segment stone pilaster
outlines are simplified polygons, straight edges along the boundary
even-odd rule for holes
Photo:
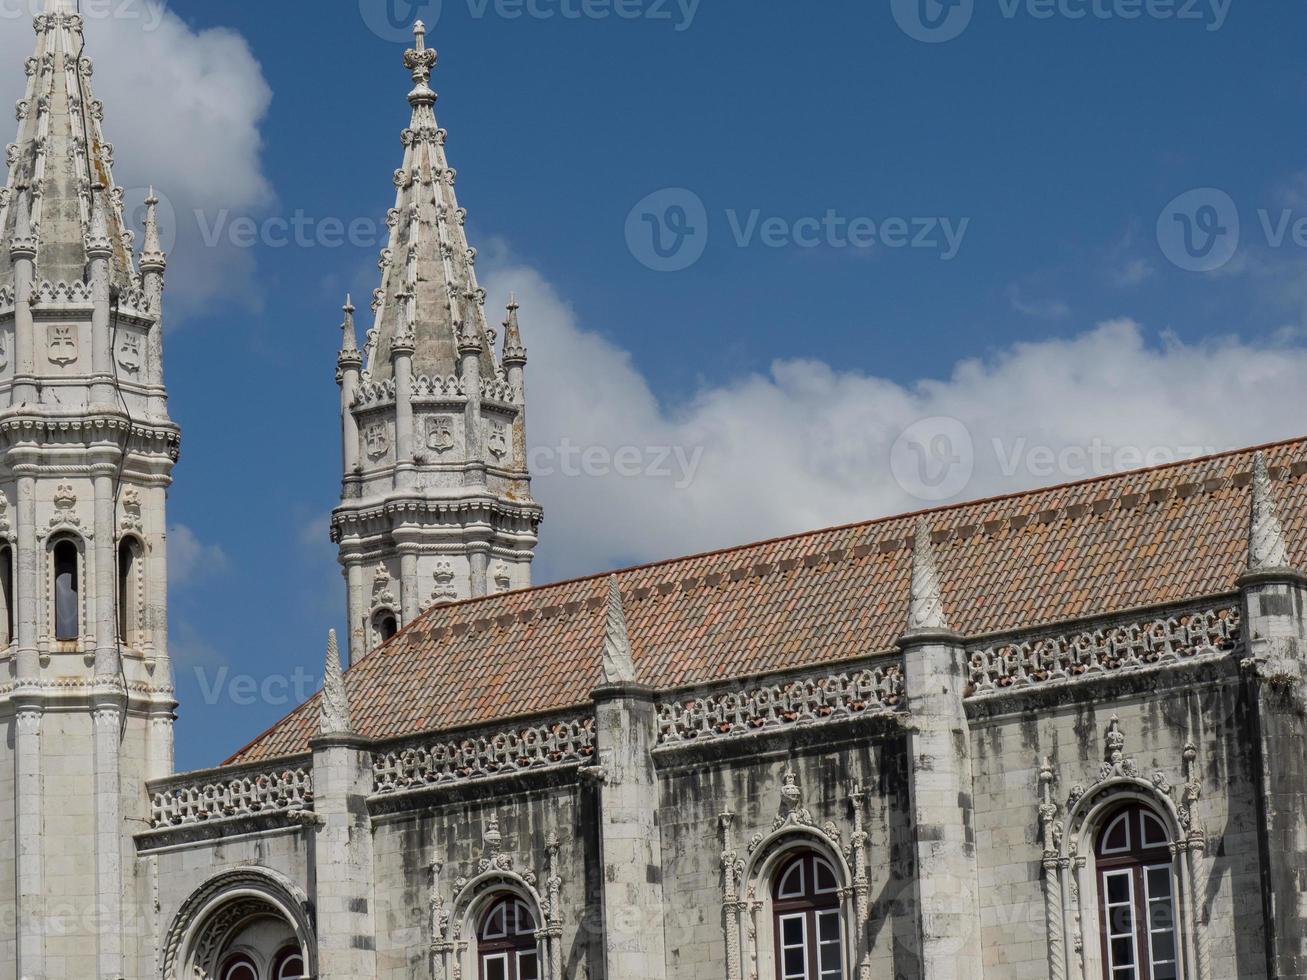
[[[1240,579],[1249,656],[1245,662],[1261,760],[1259,841],[1261,848],[1262,895],[1266,928],[1268,974],[1284,980],[1307,977],[1307,937],[1302,926],[1307,917],[1307,900],[1302,883],[1307,880],[1307,747],[1304,743],[1307,687],[1307,577],[1291,565],[1276,510],[1273,485],[1265,459],[1259,454],[1254,465],[1249,571]]]
[[[922,980],[975,980],[983,975],[980,955],[981,939],[973,816],[970,735],[963,701],[965,690],[965,653],[961,636],[948,628],[929,527],[919,526],[913,558],[913,582],[909,629],[900,642],[904,657],[904,681],[910,714],[908,741],[910,790],[916,858],[916,897]]]
[[[657,736],[657,719],[652,688],[637,684],[619,591],[615,579],[610,584],[602,684],[593,694],[596,710],[596,743],[598,755],[599,828],[603,883],[603,940],[606,980],[659,980],[666,976],[666,962],[658,781],[652,756]]]
[[[373,887],[374,875],[372,829],[366,801],[373,789],[372,758],[365,742],[353,733],[347,690],[343,679],[336,634],[330,631],[325,666],[325,677],[320,706],[319,735],[313,742],[314,811],[317,822],[314,855],[321,980],[353,980],[376,977],[376,929]]]

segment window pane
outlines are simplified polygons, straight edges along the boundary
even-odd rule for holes
[[[1126,851],[1130,849],[1130,827],[1129,814],[1122,814],[1110,824],[1104,836],[1101,849],[1103,853],[1112,853]]]
[[[534,917],[530,910],[524,902],[516,902],[517,913],[516,930],[517,935],[528,934],[533,934],[536,930],[536,926]]]
[[[1154,932],[1151,937],[1152,945],[1152,956],[1154,965],[1175,960],[1174,933],[1168,932]]]
[[[1168,845],[1169,839],[1165,827],[1153,814],[1141,811],[1140,816],[1141,820],[1142,842],[1144,847],[1155,847]]]
[[[538,961],[536,952],[525,952],[519,955],[519,976],[518,980],[538,980]]]
[[[795,862],[785,873],[780,883],[777,894],[779,898],[793,898],[802,897],[804,893],[804,875],[803,860]]]
[[[802,947],[794,949],[787,949],[784,953],[785,980],[793,978],[797,980],[806,980],[806,952]]]
[[[1146,869],[1148,895],[1149,899],[1162,899],[1169,898],[1171,894],[1171,875],[1169,867],[1154,867]]]
[[[787,946],[802,946],[804,942],[804,931],[802,918],[797,916],[782,918],[782,945]]]
[[[485,980],[509,980],[507,971],[508,963],[505,955],[501,954],[496,956],[486,957],[483,962],[483,969]]]
[[[839,916],[836,912],[821,913],[818,920],[819,926],[819,941],[823,943],[838,942],[840,937]]]
[[[1112,940],[1110,945],[1113,966],[1129,965],[1134,963],[1134,936],[1128,936]]]
[[[1133,910],[1129,905],[1125,905],[1111,909],[1109,917],[1109,936],[1116,936],[1134,933],[1134,917]]]
[[[1169,932],[1175,929],[1175,919],[1173,906],[1169,899],[1164,901],[1150,903],[1149,920],[1149,927],[1151,931],[1164,931]]]
[[[833,870],[827,862],[817,859],[815,863],[816,869],[816,891],[821,892],[831,892],[837,890],[837,883]]]
[[[1130,902],[1129,874],[1118,873],[1106,877],[1107,902],[1111,905],[1116,905]]]
[[[1153,973],[1154,980],[1177,980],[1178,977],[1177,966],[1173,961],[1172,963],[1156,966]]]

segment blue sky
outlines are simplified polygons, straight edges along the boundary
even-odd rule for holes
[[[534,15],[506,0],[445,0],[431,26],[439,115],[492,300],[523,294],[533,441],[682,450],[683,472],[627,478],[551,474],[536,485],[548,512],[538,568],[541,581],[944,501],[1077,477],[1175,455],[1303,434],[1307,236],[1293,222],[1307,218],[1307,65],[1300,53],[1307,8],[1290,3],[994,0],[951,10],[925,0],[927,16],[971,18],[956,39],[927,44],[900,27],[918,8],[888,0],[676,4],[626,0],[627,19],[599,0],[535,0]],[[339,444],[334,362],[343,293],[366,298],[375,284],[376,247],[334,246],[329,221],[380,220],[391,203],[409,82],[379,0],[277,6],[227,0],[181,0],[130,23],[136,0],[108,0],[118,15],[90,26],[90,46],[124,185],[158,181],[177,216],[167,366],[174,415],[184,427],[183,457],[170,503],[175,565],[171,627],[182,703],[177,762],[187,768],[214,763],[278,718],[317,676],[326,628],[343,626],[343,593],[324,523],[339,491]],[[933,447],[943,418],[961,425],[977,459],[947,495],[906,485],[891,455],[916,425]],[[671,187],[655,204],[702,203],[703,255],[680,272],[649,269],[639,201]],[[1240,243],[1203,272],[1177,267],[1172,237],[1187,216],[1167,206],[1193,189],[1187,219],[1227,235],[1237,215]],[[29,36],[12,17],[4,21],[5,84],[17,97]],[[894,233],[897,218],[924,247],[855,246],[823,225]],[[275,247],[277,219],[303,215],[314,245]],[[233,243],[227,230],[242,215],[260,224],[253,248]],[[167,26],[142,48],[132,41],[156,14]]]

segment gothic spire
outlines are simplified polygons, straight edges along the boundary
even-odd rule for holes
[[[635,683],[636,675],[625,617],[623,601],[618,579],[615,575],[609,577],[609,584],[603,657],[603,683],[609,685]]]
[[[912,571],[909,625],[909,633],[931,630],[946,630],[950,628],[944,609],[940,579],[930,526],[923,517],[917,524],[912,557]]]
[[[159,200],[152,185],[146,200],[145,231],[145,238],[141,256],[141,271],[163,271],[166,266],[166,256],[162,247],[157,211]]]
[[[110,283],[122,287],[134,286],[134,272],[130,250],[131,236],[124,223],[121,190],[114,185],[112,173],[113,151],[102,133],[103,106],[91,92],[92,62],[83,55],[83,20],[66,0],[46,0],[45,12],[35,17],[36,44],[34,54],[26,63],[27,87],[17,107],[18,133],[8,155],[7,183],[0,193],[0,251],[7,252],[17,238],[22,238],[19,212],[26,207],[31,236],[35,240],[37,280],[68,283],[85,280],[88,261],[87,242],[106,243],[110,255]],[[13,274],[0,264],[0,285]],[[98,226],[97,208],[105,209],[103,227]],[[93,192],[96,184],[105,186],[102,195]]]
[[[329,633],[325,665],[324,683],[320,708],[319,734],[324,735],[334,735],[353,734],[353,729],[350,717],[350,709],[342,669],[336,632],[333,628]]]
[[[1265,454],[1259,451],[1254,458],[1252,482],[1252,510],[1249,540],[1249,570],[1253,572],[1287,568],[1290,564],[1285,536],[1277,512],[1275,494]]]
[[[403,133],[404,159],[394,176],[397,197],[388,218],[391,239],[381,256],[382,281],[374,300],[375,323],[367,344],[367,376],[374,381],[388,381],[393,375],[391,353],[397,338],[412,338],[414,375],[446,379],[458,373],[460,349],[480,352],[482,379],[494,379],[498,373],[484,310],[485,293],[478,285],[475,270],[476,253],[467,242],[464,229],[466,213],[459,205],[454,190],[455,174],[445,155],[446,132],[438,127],[434,111],[437,95],[428,84],[437,62],[437,52],[426,45],[426,28],[420,21],[414,26],[415,46],[403,55],[414,85],[407,96],[411,111],[410,125]]]

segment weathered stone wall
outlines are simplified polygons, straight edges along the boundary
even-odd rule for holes
[[[453,924],[464,918],[460,881],[472,882],[482,871],[482,861],[525,878],[547,898],[551,841],[556,840],[561,934],[560,953],[565,977],[573,978],[599,977],[590,967],[599,951],[596,928],[597,858],[593,789],[583,784],[567,783],[549,788],[527,788],[522,785],[467,787],[421,802],[417,808],[374,818],[378,976],[382,980],[427,980],[434,975],[431,955],[433,898]],[[476,924],[462,925],[462,936],[471,937]],[[496,845],[491,827],[497,819],[501,842]],[[437,962],[435,976],[454,977]]]
[[[16,866],[14,750],[15,734],[15,720],[12,714],[0,721],[0,732],[3,736],[6,751],[0,753],[0,842],[5,842],[0,848],[0,980],[16,980],[17,944]]]
[[[1206,671],[1180,669],[1126,682],[1089,684],[1010,699],[990,713],[972,708],[976,826],[986,975],[1008,978],[1043,978],[1051,976],[1046,902],[1043,888],[1040,768],[1044,759],[1050,760],[1058,822],[1065,821],[1072,789],[1094,785],[1107,758],[1106,735],[1115,716],[1124,739],[1124,757],[1135,762],[1144,780],[1161,773],[1174,788],[1170,794],[1178,801],[1186,779],[1185,748],[1194,744],[1202,794],[1196,808],[1198,820],[1207,833],[1210,921],[1205,928],[1214,980],[1265,977],[1265,954],[1261,914],[1255,778],[1258,768],[1247,703],[1236,663],[1229,660]],[[1093,965],[1098,957],[1097,911],[1085,905],[1081,922],[1084,950]],[[1078,958],[1074,933],[1068,933],[1065,954],[1071,977]]]

